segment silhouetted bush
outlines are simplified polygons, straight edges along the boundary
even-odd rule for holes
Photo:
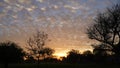
[[[8,63],[14,63],[23,62],[24,59],[23,58],[25,54],[22,49],[23,48],[20,48],[17,44],[13,42],[8,41],[6,42],[0,42],[0,63],[6,64],[5,65],[7,68]]]

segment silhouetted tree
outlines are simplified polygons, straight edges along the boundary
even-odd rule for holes
[[[113,52],[112,51],[112,47],[110,47],[104,44],[100,44],[96,45],[92,45],[94,49],[93,50],[93,54],[95,55],[104,56],[113,55],[115,53]]]
[[[88,55],[92,55],[92,52],[89,50],[86,51],[85,52],[84,50],[83,55],[88,56]]]
[[[114,55],[114,51],[113,53],[112,48],[104,44],[98,44],[96,45],[92,45],[94,49],[93,48],[94,59],[96,62],[101,63],[106,63],[107,62],[108,64],[108,59],[112,58],[110,59],[112,60],[113,59],[112,55]],[[109,61],[109,63],[110,63],[110,62]]]
[[[87,29],[87,34],[90,39],[93,39],[98,41],[102,43],[102,45],[103,43],[105,47],[112,47],[112,51],[115,52],[116,55],[120,55],[120,4],[117,4],[111,7],[112,8],[107,8],[106,12],[102,13],[99,13],[95,19],[95,23]]]
[[[16,63],[14,62],[19,62],[23,61],[23,58],[25,54],[22,49],[23,48],[20,48],[17,44],[13,42],[8,41],[6,42],[0,42],[0,63],[4,63],[5,64],[5,68],[8,68],[8,63],[12,63],[10,62],[14,63],[12,62]]]
[[[85,50],[87,51],[84,51],[82,55],[83,55],[84,59],[83,57],[83,61],[88,63],[89,62],[93,62],[93,53],[89,50]]]
[[[44,47],[46,42],[48,38],[48,34],[46,34],[46,33],[41,31],[37,31],[34,35],[27,40],[28,46],[30,47],[26,48],[30,51],[30,53],[33,57],[37,58],[38,64],[39,66],[40,59],[42,59],[48,56],[51,56],[53,54],[54,50],[53,49]]]
[[[66,56],[66,61],[71,63],[75,63],[79,62],[80,54],[78,50],[75,50],[73,49],[69,51],[67,57]]]

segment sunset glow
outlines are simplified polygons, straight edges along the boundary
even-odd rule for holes
[[[56,56],[63,57],[67,56],[65,52],[65,54],[63,53],[59,53],[55,55],[58,55]]]
[[[67,55],[67,53],[66,52],[62,52],[60,53],[56,53],[52,55],[54,55],[58,57],[58,58],[62,57],[66,57]]]

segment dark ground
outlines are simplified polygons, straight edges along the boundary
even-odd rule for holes
[[[46,62],[45,64],[41,64],[40,63],[39,68],[120,68],[120,65],[118,64],[68,64],[66,63],[62,64],[64,63],[59,63],[55,64],[54,62],[54,64],[50,63],[47,64]],[[9,64],[9,67],[7,68],[37,68],[37,64]],[[4,68],[2,64],[1,63],[0,68]]]

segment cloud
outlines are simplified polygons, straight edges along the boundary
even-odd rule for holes
[[[27,5],[30,5],[31,4],[33,0],[19,0],[17,1],[21,4]],[[18,0],[16,0],[14,0],[16,1]]]
[[[41,3],[45,1],[43,0],[36,0]]]
[[[15,41],[16,40],[21,39],[23,40],[19,42],[21,43],[25,43],[24,39],[29,38],[27,37],[33,34],[36,28],[43,30],[49,33],[51,40],[54,40],[48,45],[56,47],[59,46],[63,47],[62,44],[65,47],[77,45],[87,45],[89,44],[85,44],[87,39],[85,33],[85,29],[92,21],[92,17],[96,16],[95,15],[95,11],[98,9],[102,10],[101,11],[107,6],[106,3],[102,3],[107,1],[95,0],[3,0],[5,1],[1,1],[0,6],[3,6],[1,7],[0,8],[0,38],[4,39],[5,40],[9,39],[13,37]]]
[[[44,7],[41,8],[42,11],[46,11],[46,8]]]

